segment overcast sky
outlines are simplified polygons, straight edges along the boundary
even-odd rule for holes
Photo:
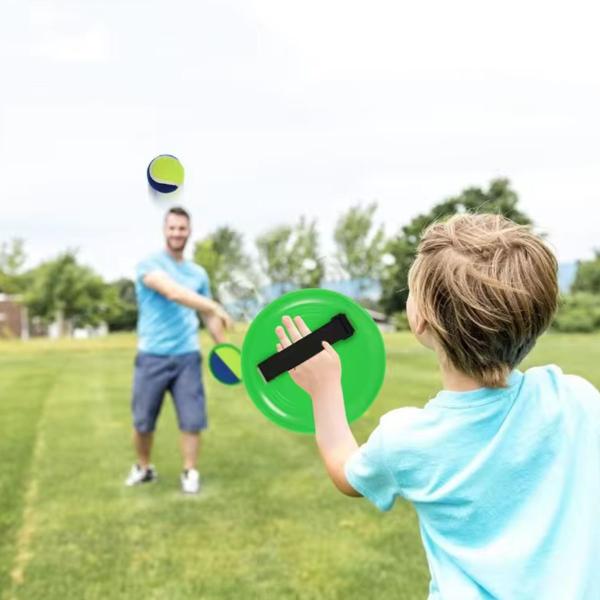
[[[145,174],[147,163],[160,152],[178,155],[186,169],[186,183],[178,200],[193,212],[195,238],[225,223],[243,232],[249,249],[257,235],[276,224],[294,222],[302,215],[318,218],[325,253],[331,253],[332,228],[338,215],[353,204],[378,200],[378,217],[390,235],[417,214],[469,186],[487,186],[492,177],[508,176],[521,199],[521,206],[549,236],[561,262],[589,258],[600,245],[600,60],[599,13],[592,2],[470,1],[406,2],[302,0],[161,1],[90,0],[31,2],[3,0],[0,24],[0,240],[25,237],[30,266],[67,248],[80,248],[80,258],[106,277],[131,276],[137,260],[161,246],[161,220],[165,207],[149,199]]]

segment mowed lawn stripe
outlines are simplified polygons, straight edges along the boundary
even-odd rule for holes
[[[0,473],[0,598],[7,598],[12,586],[11,572],[22,558],[17,558],[23,546],[24,522],[29,516],[27,512],[27,502],[33,491],[32,478],[33,464],[40,423],[45,404],[57,378],[60,367],[55,361],[40,361],[36,353],[23,353],[16,356],[0,352],[0,455],[2,462]]]
[[[81,352],[69,352],[69,368],[63,372],[48,402],[41,433],[44,439],[44,448],[36,463],[38,492],[35,510],[36,527],[30,543],[31,556],[22,585],[18,587],[16,598],[99,598],[95,591],[98,584],[104,591],[104,597],[113,597],[115,579],[119,579],[122,565],[129,563],[128,546],[121,541],[128,531],[121,518],[118,501],[124,476],[123,456],[129,448],[129,428],[113,416],[109,395],[114,392],[115,383],[122,379],[121,373],[112,369],[123,371],[122,360],[114,358],[131,355],[130,351],[98,349],[88,350],[83,346]],[[126,404],[127,398],[118,398]]]

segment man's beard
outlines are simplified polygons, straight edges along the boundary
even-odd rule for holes
[[[184,250],[187,243],[187,237],[185,240],[181,241],[172,241],[169,239],[167,239],[167,245],[170,250],[174,252],[181,252]]]

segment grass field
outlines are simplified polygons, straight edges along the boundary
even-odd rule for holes
[[[154,459],[160,482],[130,490],[122,485],[131,462],[129,399],[135,344],[135,337],[128,335],[85,341],[0,343],[0,600],[117,599],[352,599],[421,599],[427,596],[428,573],[413,509],[403,501],[385,515],[363,500],[349,499],[336,492],[324,474],[312,437],[288,433],[267,422],[241,390],[223,387],[206,375],[210,423],[201,462],[204,490],[200,497],[184,497],[177,486],[180,468],[174,412],[170,401],[165,405],[157,434]],[[368,413],[352,427],[361,443],[384,412],[401,405],[421,405],[441,387],[434,356],[405,333],[386,336],[388,370],[383,391]],[[544,337],[522,367],[553,362],[569,372],[583,375],[600,388],[600,337],[551,334]]]

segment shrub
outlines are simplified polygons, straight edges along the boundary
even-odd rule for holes
[[[406,331],[410,330],[408,319],[405,311],[400,311],[393,314],[392,321],[397,331]]]
[[[552,326],[552,328],[560,332],[587,333],[595,331],[600,329],[600,295],[580,292],[563,296],[560,302],[560,307]]]

